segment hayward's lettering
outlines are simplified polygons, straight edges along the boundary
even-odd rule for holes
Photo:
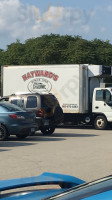
[[[27,73],[22,76],[23,80],[25,81],[31,78],[38,77],[46,77],[54,80],[55,81],[59,80],[58,79],[58,75],[55,74],[49,71],[43,70],[34,70],[36,71],[32,71]]]

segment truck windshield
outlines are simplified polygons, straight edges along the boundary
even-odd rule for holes
[[[102,101],[106,102],[109,106],[112,106],[112,95],[110,91],[106,89],[105,90],[103,89],[101,90],[97,90],[96,93],[96,101]]]
[[[104,94],[105,98],[105,102],[110,106],[112,106],[112,96],[109,90],[105,90]]]

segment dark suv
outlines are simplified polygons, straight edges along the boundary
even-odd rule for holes
[[[62,108],[61,108],[57,99],[53,94],[49,93],[32,93],[22,93],[20,94],[13,94],[9,96],[2,97],[0,100],[1,101],[8,101],[11,103],[18,105],[18,106],[28,110],[34,111],[36,114],[36,118],[39,128],[43,134],[47,135],[51,135],[54,131],[56,126],[63,121],[63,113]]]

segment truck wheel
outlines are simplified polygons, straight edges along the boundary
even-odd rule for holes
[[[105,129],[107,125],[107,121],[105,117],[103,116],[97,116],[94,122],[94,125],[95,129],[104,130]]]
[[[55,132],[55,127],[54,126],[44,127],[44,126],[40,128],[41,132],[45,135],[49,135],[53,134],[54,130]]]
[[[0,141],[6,140],[8,137],[8,133],[5,127],[6,126],[0,125]]]

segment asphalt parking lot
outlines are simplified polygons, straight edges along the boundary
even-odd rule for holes
[[[112,130],[99,131],[91,129],[65,128],[67,129],[61,128],[57,128],[55,132],[52,136],[44,136],[38,131],[35,136],[31,136],[26,138],[22,140],[18,139],[14,136],[10,136],[9,140],[7,141],[0,142],[0,178],[1,180],[5,179],[25,177],[32,176],[36,176],[41,174],[44,172],[50,172],[61,173],[76,176],[87,181],[89,181],[112,174]]]

